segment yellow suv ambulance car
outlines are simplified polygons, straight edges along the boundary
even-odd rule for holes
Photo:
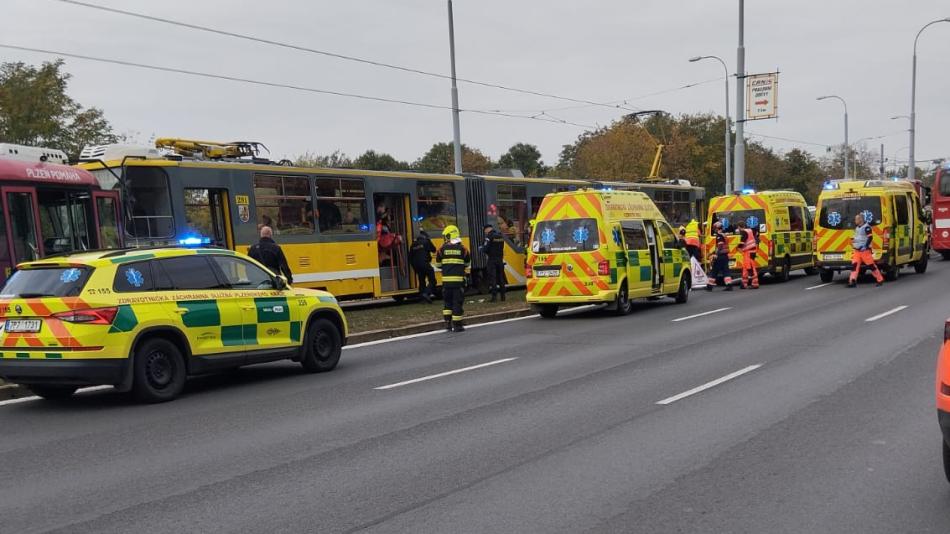
[[[245,365],[285,359],[298,360],[308,372],[330,371],[336,366],[347,335],[345,318],[334,297],[326,292],[288,287],[287,282],[248,257],[228,250],[208,249],[162,248],[85,252],[21,264],[0,292],[0,378],[29,386],[36,394],[48,398],[66,398],[81,386],[108,384],[133,393],[141,402],[170,401],[181,392],[187,376]]]
[[[534,224],[527,261],[527,301],[546,318],[555,317],[559,306],[598,303],[608,303],[617,314],[624,315],[633,311],[630,299],[642,297],[673,296],[679,304],[687,301],[691,285],[690,263],[688,254],[661,213],[651,199],[642,192],[584,189],[577,191],[548,194],[544,198]]]
[[[727,235],[735,232],[737,222],[741,220],[759,236],[759,245],[755,261],[758,274],[769,273],[783,281],[787,281],[792,270],[803,269],[809,274],[814,274],[813,235],[813,217],[802,194],[792,191],[764,191],[756,192],[749,190],[740,193],[715,197],[710,201],[706,225],[705,258],[711,258],[716,248],[715,237],[711,230],[715,222],[721,222]],[[729,235],[730,255],[730,269],[737,277],[741,270],[740,235]]]
[[[913,265],[917,273],[925,273],[929,259],[929,217],[922,209],[920,199],[912,183],[902,180],[842,181],[826,181],[819,196],[817,206],[817,227],[815,237],[816,260],[822,282],[831,282],[836,272],[851,270],[852,242],[855,214],[863,214],[866,222],[872,226],[872,252],[874,260],[888,281],[897,280],[901,267]]]

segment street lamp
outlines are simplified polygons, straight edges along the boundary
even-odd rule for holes
[[[850,179],[849,166],[849,153],[850,151],[848,139],[848,114],[846,101],[842,97],[835,95],[826,95],[815,98],[819,101],[829,99],[838,99],[844,106],[844,159],[844,179]]]
[[[915,110],[916,102],[916,81],[917,59],[917,46],[920,35],[927,28],[935,24],[942,22],[950,22],[950,17],[932,21],[923,26],[918,32],[914,41],[912,68],[912,86],[909,139],[909,163],[908,178],[915,179],[915,121],[916,114]]]
[[[725,74],[724,82],[725,90],[725,134],[724,138],[725,154],[725,185],[724,194],[728,195],[731,191],[730,186],[730,181],[732,173],[731,164],[731,131],[729,107],[729,77],[728,68],[725,62],[717,56],[711,55],[705,56],[697,56],[689,59],[690,62],[697,62],[706,59],[715,59],[721,63]]]

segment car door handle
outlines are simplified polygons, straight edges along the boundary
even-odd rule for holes
[[[176,308],[174,309],[175,313],[182,314],[182,315],[189,312],[189,310],[185,308]]]
[[[256,308],[256,306],[242,306],[242,309],[246,311],[255,310]]]

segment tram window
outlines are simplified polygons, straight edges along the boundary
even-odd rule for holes
[[[100,197],[96,199],[97,204],[99,236],[99,246],[102,248],[115,248],[119,246],[118,229],[116,217],[115,200],[110,197]]]
[[[526,187],[522,185],[498,184],[497,189],[497,229],[518,246],[522,246],[527,241],[527,204]]]
[[[9,207],[14,249],[14,263],[39,259],[39,248],[37,243],[35,222],[33,206],[33,198],[31,193],[7,193],[7,203]]]
[[[367,233],[371,229],[368,221],[364,185],[361,179],[317,178],[316,183],[318,220],[321,233],[338,234]]]
[[[77,250],[87,250],[91,248],[89,231],[91,211],[90,202],[91,198],[88,193],[57,190],[47,190],[39,189],[37,192],[41,233],[43,241],[44,254],[49,255],[61,254]]]
[[[420,229],[441,234],[442,229],[449,225],[457,224],[456,206],[454,188],[452,182],[430,182],[420,181],[417,186],[417,214],[419,218]]]
[[[258,224],[272,226],[276,233],[291,235],[314,234],[314,216],[312,208],[312,199],[309,178],[302,176],[254,175],[254,192],[256,201]]]
[[[143,238],[165,238],[172,237],[175,231],[170,198],[168,178],[163,169],[151,167],[129,167],[127,181],[129,196],[128,204],[129,222],[127,226],[127,231],[132,237]]]

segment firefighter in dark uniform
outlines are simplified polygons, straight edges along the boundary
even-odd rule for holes
[[[440,268],[442,273],[443,295],[444,306],[443,315],[447,331],[464,332],[463,319],[463,310],[465,279],[465,272],[470,263],[470,254],[462,243],[459,230],[455,225],[449,225],[443,231],[444,243],[437,253],[436,258],[436,266]]]
[[[479,250],[487,256],[486,273],[486,278],[490,288],[491,298],[491,302],[496,302],[496,293],[500,293],[501,300],[505,301],[506,281],[504,257],[504,238],[502,234],[493,228],[492,224],[485,224],[484,229],[485,237],[482,245]]]
[[[420,297],[428,303],[432,302],[432,295],[436,285],[435,273],[431,264],[432,256],[437,251],[428,234],[425,230],[420,230],[419,234],[410,246],[409,255],[410,264],[417,276],[419,285]]]

